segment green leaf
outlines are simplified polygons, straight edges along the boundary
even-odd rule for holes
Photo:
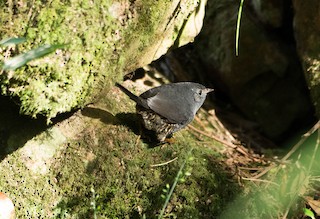
[[[307,208],[303,208],[304,215],[310,217],[311,219],[315,219],[314,213],[309,209]]]
[[[193,156],[189,156],[191,157],[188,157],[188,161],[193,161],[195,158]]]
[[[12,38],[7,38],[0,41],[0,45],[4,46],[15,45],[22,43],[26,41],[26,38],[22,37],[18,38],[10,37]]]
[[[62,48],[66,46],[66,44],[59,44],[57,45],[44,45],[39,47],[35,49],[33,49],[27,52],[16,56],[9,60],[5,61],[3,66],[2,67],[3,70],[15,70],[20,67],[21,67],[27,63],[28,62],[33,60],[44,56],[49,54],[53,52],[57,49]]]

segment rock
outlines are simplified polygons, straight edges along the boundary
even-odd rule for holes
[[[238,11],[238,5],[231,1],[220,1],[212,4],[208,4],[203,30],[199,35],[198,40],[195,44],[196,50],[200,55],[202,60],[206,67],[208,76],[211,80],[215,81],[216,86],[227,94],[238,108],[249,118],[257,122],[260,126],[263,132],[269,137],[276,139],[286,132],[294,123],[300,120],[310,113],[310,104],[308,95],[305,87],[302,73],[298,58],[295,54],[295,48],[291,42],[284,43],[281,37],[275,33],[267,31],[261,23],[257,23],[253,12],[245,8],[242,15],[240,31],[240,52],[237,58],[235,54],[235,34],[236,22]],[[277,22],[267,22],[268,18],[264,17],[265,23],[278,23],[273,26],[278,26],[281,19],[279,18]],[[267,10],[259,8],[260,12]]]
[[[300,59],[302,63],[304,74],[309,87],[311,93],[312,101],[315,107],[317,117],[320,118],[320,55],[319,57],[320,51],[320,14],[319,10],[320,6],[320,2],[315,0],[309,1],[303,1],[293,0],[294,13],[294,29],[295,37],[297,44],[297,48]]]
[[[267,1],[259,0],[255,0],[250,2],[251,3],[255,13],[259,19],[262,23],[269,26],[273,28],[278,28],[282,26],[283,24],[283,14],[285,3],[284,5],[284,0],[271,0]],[[246,1],[245,6],[247,3]]]
[[[96,2],[92,1],[84,3],[78,0],[62,4],[55,0],[50,5],[39,2],[32,5],[32,12],[27,2],[9,4],[3,7],[0,19],[7,21],[0,28],[3,38],[9,38],[13,36],[25,36],[28,40],[24,43],[19,44],[19,50],[14,47],[6,47],[0,51],[0,55],[8,60],[16,55],[26,52],[45,44],[68,44],[64,48],[58,50],[44,58],[35,60],[16,70],[2,73],[0,80],[0,90],[1,94],[13,97],[20,106],[20,113],[35,117],[43,115],[50,120],[60,113],[68,112],[75,108],[79,108],[99,96],[102,89],[110,87],[125,74],[150,63],[164,54],[171,48],[183,45],[193,40],[202,27],[202,22],[206,0],[170,1],[131,1],[127,0],[119,2],[109,1]]]
[[[0,193],[0,218],[3,219],[14,219],[15,217],[14,206],[11,200],[8,196],[1,192]]]

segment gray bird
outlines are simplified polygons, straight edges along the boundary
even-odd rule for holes
[[[115,84],[118,87],[136,103],[136,108],[137,114],[141,116],[143,125],[146,129],[154,131],[157,137],[157,140],[162,143],[165,142],[166,138],[172,136],[172,134],[183,128],[192,121],[196,113],[205,101],[207,94],[214,90],[197,83],[189,82],[180,82],[178,83],[172,83],[159,86],[146,91],[139,96],[137,96],[118,83]]]

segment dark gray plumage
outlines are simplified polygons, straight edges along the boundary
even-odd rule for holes
[[[150,89],[138,96],[135,95],[118,83],[115,84],[118,87],[133,100],[137,103],[136,109],[138,114],[142,117],[142,122],[146,129],[155,131],[157,138],[160,142],[164,142],[166,138],[175,132],[183,128],[192,121],[196,113],[202,105],[205,100],[207,93],[208,93],[214,90],[200,84],[191,82],[181,82],[177,83],[167,84]]]

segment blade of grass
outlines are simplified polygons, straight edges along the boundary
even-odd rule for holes
[[[239,40],[240,28],[240,24],[242,12],[244,0],[241,0],[238,12],[237,24],[236,31],[236,43],[235,41],[236,47],[236,56],[240,55],[239,54]]]
[[[162,219],[163,217],[164,212],[168,204],[170,199],[177,184],[179,180],[185,166],[189,157],[190,157],[191,151],[192,153],[193,148],[191,148],[187,155],[187,156],[180,168],[174,180],[173,184],[170,189],[169,193],[167,194],[165,202],[159,216],[158,215],[158,219]]]
[[[58,49],[62,48],[66,46],[66,44],[59,44],[57,45],[44,45],[39,47],[35,49],[33,49],[25,53],[18,55],[7,61],[5,61],[3,66],[2,67],[3,70],[15,70],[20,67],[21,67],[30,61],[34,60],[35,59],[40,58],[53,52],[57,49]]]
[[[7,38],[0,41],[0,45],[2,46],[6,46],[15,45],[22,43],[26,41],[26,38],[22,37],[18,38],[10,37],[12,38]]]

